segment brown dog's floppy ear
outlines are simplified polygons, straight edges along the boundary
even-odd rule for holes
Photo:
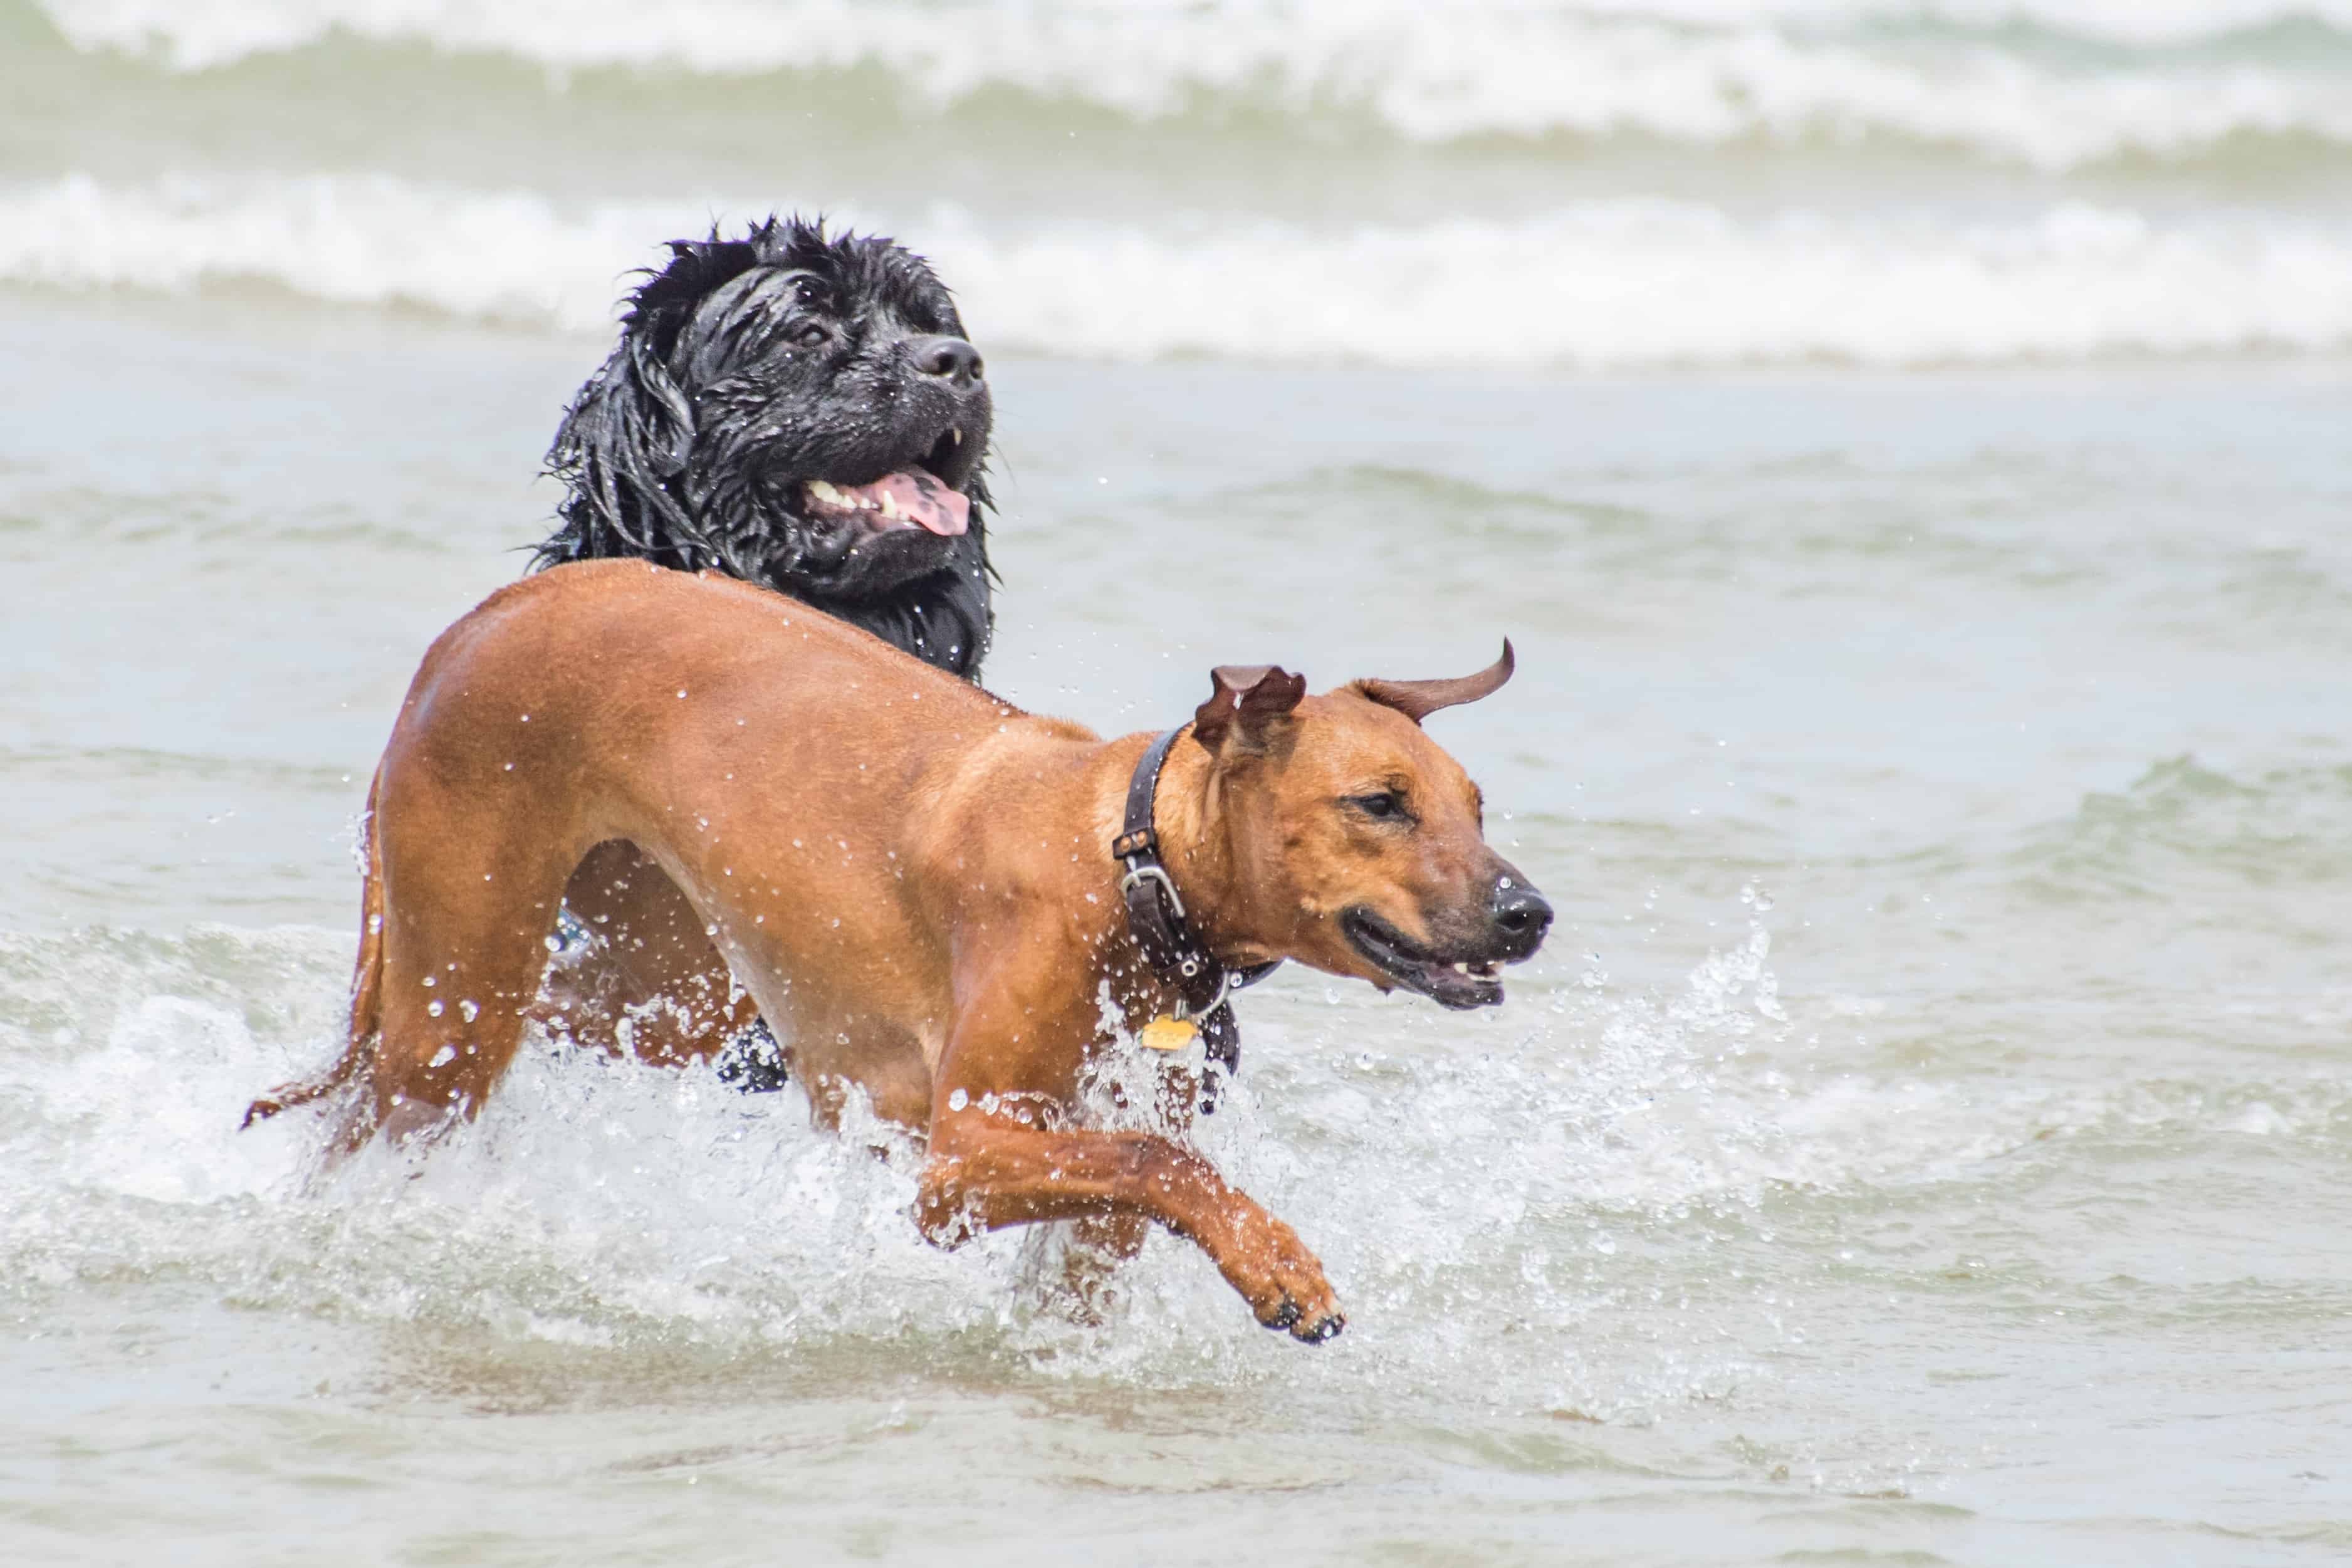
[[[1219,667],[1212,670],[1213,695],[1196,710],[1192,738],[1214,753],[1237,731],[1241,742],[1254,749],[1263,743],[1268,725],[1290,713],[1306,694],[1306,678],[1282,670],[1278,666]]]
[[[1361,679],[1353,683],[1353,689],[1366,699],[1401,712],[1419,724],[1428,714],[1446,707],[1472,702],[1492,694],[1509,679],[1515,668],[1515,653],[1507,637],[1497,663],[1475,675],[1446,679],[1408,680]]]

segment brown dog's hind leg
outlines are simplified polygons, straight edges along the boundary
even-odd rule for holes
[[[385,896],[380,1015],[371,1100],[356,1110],[340,1142],[353,1149],[384,1128],[399,1142],[436,1135],[457,1120],[472,1118],[512,1059],[533,1006],[563,881],[580,852],[523,808],[510,817],[483,812],[476,800],[439,795],[428,783],[406,801],[393,799],[382,824]]]
[[[520,1045],[537,984],[536,961],[545,952],[539,932],[477,927],[465,939],[427,941],[422,932],[403,932],[391,946],[420,948],[408,963],[393,965],[378,1054],[372,1113],[363,1125],[347,1129],[346,1142],[355,1146],[382,1126],[398,1142],[436,1135],[459,1119],[471,1120],[511,1061]]]
[[[665,1066],[705,1058],[760,1022],[756,1005],[734,992],[727,965],[688,899],[659,864],[624,838],[594,845],[572,872],[562,901],[596,940],[581,958],[549,966],[544,1013],[580,1043]]]

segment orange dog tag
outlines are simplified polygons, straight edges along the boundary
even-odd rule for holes
[[[1199,1038],[1201,1031],[1193,1022],[1163,1015],[1154,1018],[1139,1031],[1137,1037],[1140,1044],[1151,1049],[1166,1052],[1181,1051]]]

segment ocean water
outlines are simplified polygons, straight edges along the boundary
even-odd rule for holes
[[[0,1560],[35,1563],[1051,1563],[2326,1564],[2352,1552],[2352,7],[2253,0],[1632,0],[1614,5],[506,5],[0,0]],[[1111,732],[1162,725],[1199,700],[1209,664],[1278,658],[1316,681],[1462,672],[1516,639],[1517,680],[1432,727],[1485,784],[1496,837],[1555,900],[1561,924],[1500,1010],[1470,1016],[1293,972],[1248,996],[1244,1077],[1203,1145],[1327,1259],[1350,1327],[1312,1351],[1260,1331],[1194,1249],[1155,1237],[1101,1328],[1039,1310],[1052,1238],[1010,1233],[943,1255],[913,1234],[911,1166],[810,1131],[802,1097],[532,1048],[475,1129],[418,1163],[377,1152],[321,1182],[301,1118],[236,1131],[247,1099],[333,1050],[356,929],[353,822],[398,697],[432,635],[520,567],[554,499],[534,472],[563,400],[604,352],[615,289],[671,236],[776,207],[820,208],[904,236],[953,283],[996,383],[1003,618],[990,684]]]

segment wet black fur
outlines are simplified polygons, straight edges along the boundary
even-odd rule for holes
[[[923,373],[914,361],[927,345],[965,335],[951,298],[923,259],[883,237],[826,236],[821,222],[770,218],[737,238],[672,241],[673,259],[634,291],[616,348],[569,407],[548,457],[548,471],[568,487],[557,530],[537,548],[533,567],[596,557],[637,557],[678,569],[715,569],[813,604],[957,675],[973,676],[987,644],[992,617],[983,466],[992,414],[984,381]],[[803,483],[865,484],[918,462],[971,499],[969,532],[950,539],[912,529],[872,535],[858,525],[803,516]]]

